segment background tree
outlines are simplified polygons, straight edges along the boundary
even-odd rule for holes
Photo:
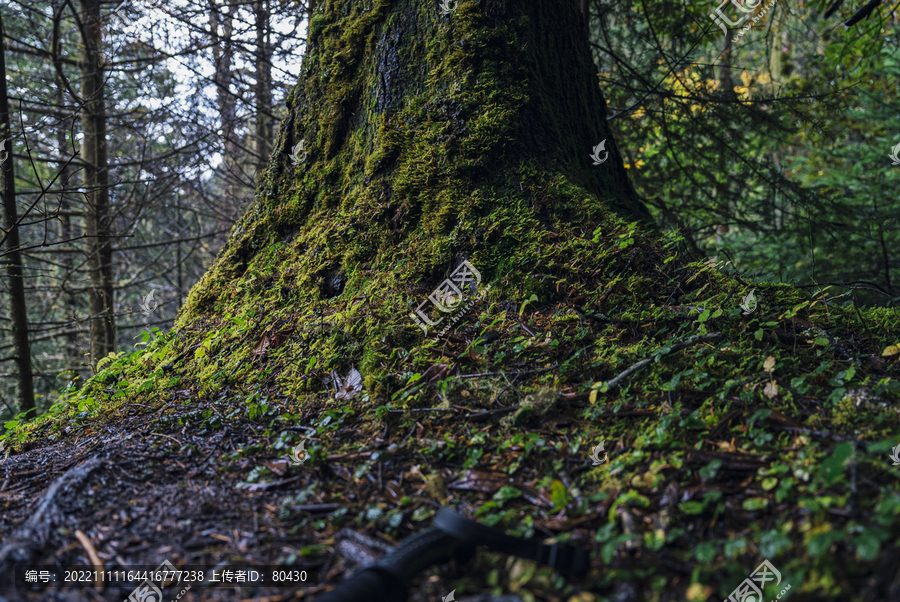
[[[2,240],[5,245],[1,245],[3,261],[7,264],[6,277],[9,289],[9,303],[14,342],[15,358],[18,374],[18,393],[19,407],[24,413],[35,409],[30,347],[28,339],[29,332],[19,234],[19,218],[16,203],[16,193],[13,161],[9,161],[9,151],[2,151],[0,155],[0,190],[3,196],[3,235]],[[3,147],[12,146],[9,102],[7,94],[5,56],[6,52],[3,39],[3,20],[0,12],[0,138],[3,142]]]

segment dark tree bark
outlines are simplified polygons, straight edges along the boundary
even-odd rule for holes
[[[69,152],[68,141],[68,127],[70,123],[66,120],[58,120],[56,131],[57,152],[60,158],[58,165],[60,189],[60,211],[59,224],[61,241],[72,240],[74,231],[71,214],[75,206],[67,191],[74,174],[69,162],[64,159]],[[64,252],[60,259],[63,272],[63,284],[59,293],[62,297],[64,307],[63,318],[71,321],[76,325],[78,316],[76,293],[71,290],[74,278],[75,253]],[[68,329],[64,336],[65,344],[65,361],[64,366],[66,370],[73,370],[84,367],[82,360],[79,356],[78,337],[77,331]],[[57,73],[56,104],[60,107],[64,107],[65,91],[64,84]]]
[[[271,150],[272,130],[272,100],[271,61],[272,51],[270,37],[270,19],[269,0],[256,0],[255,7],[256,46],[255,93],[255,150],[257,157],[257,173],[263,172],[268,162]]]
[[[12,324],[16,364],[18,373],[18,386],[19,412],[35,410],[33,381],[26,300],[24,286],[24,274],[21,254],[19,249],[20,243],[14,172],[14,163],[12,155],[11,118],[7,92],[4,37],[2,15],[0,15],[0,139],[5,141],[5,151],[1,156],[5,158],[0,165],[0,190],[3,196],[3,223],[5,243],[0,248],[5,247],[2,259],[7,265],[6,273],[10,294],[10,316]]]
[[[84,104],[81,114],[83,131],[82,156],[85,163],[84,174],[86,209],[87,256],[92,285],[90,296],[91,328],[91,360],[93,364],[116,349],[116,330],[114,304],[113,260],[109,198],[105,95],[104,84],[105,76],[102,53],[101,0],[81,0],[81,15],[85,33],[81,70],[82,80],[81,94]]]
[[[231,40],[233,29],[233,10],[223,14],[219,5],[216,0],[209,0],[209,18],[213,57],[215,70],[214,81],[216,88],[216,98],[224,142],[225,156],[226,161],[233,159],[240,152],[235,135],[236,119],[235,96],[229,91],[232,75],[233,49]]]
[[[321,4],[311,18],[302,78],[288,99],[289,117],[285,120],[253,205],[240,220],[210,279],[220,270],[228,274],[228,282],[245,271],[248,259],[270,241],[282,239],[311,219],[310,228],[330,218],[345,224],[352,220],[344,211],[354,206],[371,205],[373,213],[363,222],[380,231],[364,235],[380,242],[352,254],[354,262],[366,263],[365,253],[392,253],[421,232],[439,244],[458,223],[479,219],[505,205],[531,206],[530,216],[549,228],[563,221],[591,231],[605,211],[649,224],[653,221],[632,187],[606,119],[608,112],[591,58],[579,5],[568,0],[550,2],[461,4],[445,16],[438,5],[376,2],[371,8],[351,1]],[[218,297],[225,283],[195,286],[194,301]],[[550,181],[564,181],[574,187],[568,202],[546,191]],[[446,269],[449,260],[428,254],[429,265],[415,268],[427,274]],[[291,149],[305,139],[308,158],[297,165],[290,159]],[[328,283],[340,272],[336,259],[329,268],[321,267]],[[488,243],[474,230],[469,244],[485,250]],[[474,208],[457,199],[491,197]],[[589,155],[602,142],[601,164],[594,164]],[[339,253],[347,241],[338,240],[332,252]]]

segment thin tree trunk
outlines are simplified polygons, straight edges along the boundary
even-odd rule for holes
[[[108,177],[106,131],[106,121],[103,60],[101,56],[101,0],[81,0],[82,19],[86,35],[82,65],[82,96],[85,102],[82,112],[83,137],[81,154],[85,162],[84,177],[86,193],[86,228],[89,266],[92,286],[90,297],[91,327],[91,364],[115,350],[116,334],[114,303],[114,291]]]
[[[232,76],[233,51],[231,41],[233,29],[233,16],[231,11],[223,15],[215,0],[209,0],[209,13],[210,29],[215,72],[214,81],[216,88],[216,99],[220,117],[220,123],[223,133],[225,156],[226,161],[233,159],[238,151],[234,133],[236,118],[235,100],[230,91],[230,87]],[[222,34],[218,34],[221,26]]]
[[[734,31],[729,28],[726,33],[723,45],[722,59],[718,69],[717,77],[719,84],[719,91],[730,97],[736,96],[734,90],[734,85],[732,77],[732,57],[733,39]]]
[[[256,24],[256,81],[255,92],[256,116],[255,149],[257,157],[257,175],[263,171],[266,167],[271,150],[272,130],[271,67],[270,18],[268,0],[256,0],[255,10]]]
[[[73,204],[67,194],[69,182],[73,175],[71,168],[63,158],[68,154],[67,124],[66,120],[59,120],[57,127],[57,151],[60,157],[59,168],[59,182],[62,189],[60,196],[60,241],[68,241],[73,239],[72,216]],[[61,294],[64,299],[64,317],[76,323],[77,318],[77,302],[75,293],[71,289],[71,284],[74,277],[74,255],[70,253],[63,253],[60,262],[63,267]],[[69,370],[77,369],[77,364],[80,359],[78,351],[78,334],[70,330],[65,335],[65,354],[64,369]],[[63,82],[57,77],[56,102],[58,107],[62,107],[65,99],[65,91]]]
[[[6,81],[5,51],[2,16],[0,14],[0,139],[6,141],[5,149],[9,154],[0,166],[0,189],[3,195],[3,221],[6,234],[6,250],[4,260],[7,265],[7,277],[10,294],[10,312],[18,372],[19,411],[23,412],[35,409],[31,355],[28,337],[29,332],[22,260],[19,250],[20,243],[12,152],[11,123]]]
[[[223,14],[217,0],[208,0],[208,9],[212,52],[215,71],[213,78],[216,89],[216,97],[223,143],[223,198],[230,203],[229,217],[236,218],[235,212],[239,212],[243,208],[236,201],[240,196],[241,180],[239,176],[240,162],[243,152],[236,133],[236,108],[235,97],[229,89],[232,81],[233,47],[232,40],[234,16],[233,9]],[[220,222],[215,229],[220,229],[225,225]]]

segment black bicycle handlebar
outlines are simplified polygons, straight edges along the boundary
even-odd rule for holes
[[[468,562],[477,546],[483,545],[493,550],[528,559],[550,566],[561,573],[584,575],[589,567],[589,556],[587,550],[559,543],[548,545],[511,536],[466,518],[447,508],[442,508],[435,517],[434,526],[408,538],[373,565],[363,568],[333,590],[316,598],[316,602],[406,602],[408,595],[408,586],[415,576],[432,565],[445,563],[452,559],[462,562]]]

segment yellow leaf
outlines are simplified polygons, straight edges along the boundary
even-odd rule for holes
[[[774,370],[775,363],[775,358],[772,356],[768,356],[763,364],[763,368],[765,372],[770,373]]]
[[[767,384],[763,392],[765,396],[771,399],[778,395],[779,391],[778,387],[775,381],[771,381],[771,382]]]
[[[900,354],[900,346],[894,345],[890,345],[880,354],[884,357]]]
[[[734,453],[736,450],[734,443],[734,437],[730,443],[726,441],[719,441],[715,444],[724,452]]]
[[[592,389],[589,396],[589,401],[591,404],[596,403],[598,390],[596,389]]]
[[[712,588],[708,586],[704,586],[698,583],[694,583],[687,589],[686,593],[687,599],[691,602],[704,602],[712,595]]]

